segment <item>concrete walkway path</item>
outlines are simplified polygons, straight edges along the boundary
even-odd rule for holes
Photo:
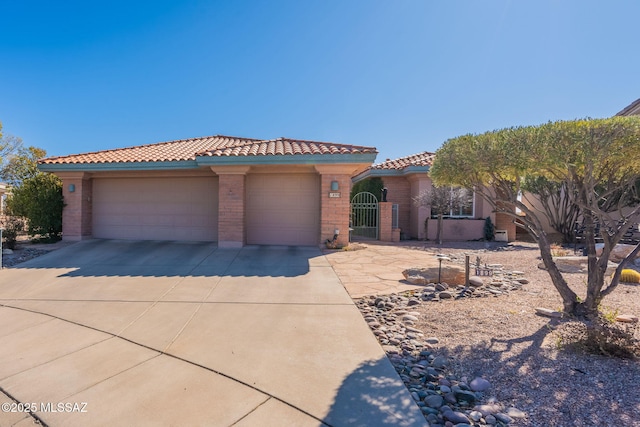
[[[405,281],[402,273],[405,269],[420,267],[424,268],[431,267],[438,268],[438,262],[435,256],[437,250],[425,250],[424,245],[411,242],[404,244],[392,244],[376,242],[369,242],[365,244],[354,244],[355,250],[343,251],[325,251],[326,257],[351,297],[360,298],[369,295],[383,295],[420,289],[424,287],[413,285]]]
[[[203,243],[135,242],[92,240],[78,243],[0,272],[0,426],[31,426],[35,417],[48,426],[257,426],[352,426],[415,426],[427,424],[325,257],[317,248],[257,247],[230,250]]]

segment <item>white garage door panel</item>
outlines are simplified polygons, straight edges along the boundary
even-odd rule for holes
[[[93,236],[101,238],[160,240],[217,241],[218,183],[217,177],[180,177],[178,178],[109,178],[95,179],[93,183]]]
[[[305,245],[317,245],[319,237],[320,211],[320,184],[318,174],[285,174],[281,175],[267,174],[249,174],[247,178],[246,216],[247,220],[247,244]]]

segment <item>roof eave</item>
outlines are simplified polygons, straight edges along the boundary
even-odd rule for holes
[[[430,166],[409,166],[402,169],[378,169],[370,168],[352,178],[352,182],[356,183],[365,179],[369,178],[378,177],[405,176],[411,174],[428,173],[430,169]]]
[[[375,161],[376,153],[347,154],[323,154],[301,155],[271,155],[249,156],[198,156],[196,160],[155,162],[119,162],[97,163],[69,163],[59,164],[39,163],[38,168],[44,172],[92,172],[125,171],[171,170],[184,169],[191,169],[219,165],[282,165],[305,164],[346,164],[353,163],[370,164]]]
[[[97,163],[72,163],[54,164],[42,163],[38,164],[38,168],[44,172],[49,172],[53,173],[70,171],[87,172],[120,171],[137,171],[160,170],[193,169],[197,169],[199,166],[195,160],[187,160],[183,161],[170,161],[148,162],[119,162]]]

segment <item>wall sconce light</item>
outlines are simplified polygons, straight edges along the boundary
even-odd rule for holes
[[[337,181],[332,181],[331,184],[331,191],[338,191],[339,189],[339,182]]]
[[[340,230],[338,229],[334,229],[334,233],[336,236],[340,234]]]
[[[76,192],[75,191],[75,184],[69,184],[68,189],[70,193]]]

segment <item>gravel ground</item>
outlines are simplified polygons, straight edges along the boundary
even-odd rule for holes
[[[21,263],[45,254],[52,251],[71,244],[74,242],[60,241],[53,243],[39,243],[35,244],[30,242],[26,237],[21,236],[17,244],[15,249],[10,251],[4,250],[2,256],[2,268],[9,268]]]
[[[566,321],[554,320],[536,315],[534,311],[535,306],[561,310],[561,301],[546,272],[537,267],[540,262],[537,245],[529,243],[512,244],[502,250],[486,250],[478,243],[448,244],[443,247],[417,245],[415,249],[454,254],[471,253],[481,257],[483,264],[502,264],[505,268],[523,271],[530,283],[507,295],[494,298],[471,298],[424,303],[411,309],[421,313],[416,327],[422,330],[426,336],[435,336],[440,340],[436,353],[453,357],[455,362],[452,368],[456,376],[483,377],[492,382],[491,393],[503,405],[516,407],[528,413],[528,418],[515,420],[511,425],[534,426],[640,426],[640,399],[637,388],[640,383],[640,361],[626,360],[583,354],[561,349],[558,332],[566,327]],[[640,316],[640,285],[620,284],[614,292],[603,301],[604,310]],[[584,295],[586,277],[582,274],[565,274],[570,286],[580,295]]]

